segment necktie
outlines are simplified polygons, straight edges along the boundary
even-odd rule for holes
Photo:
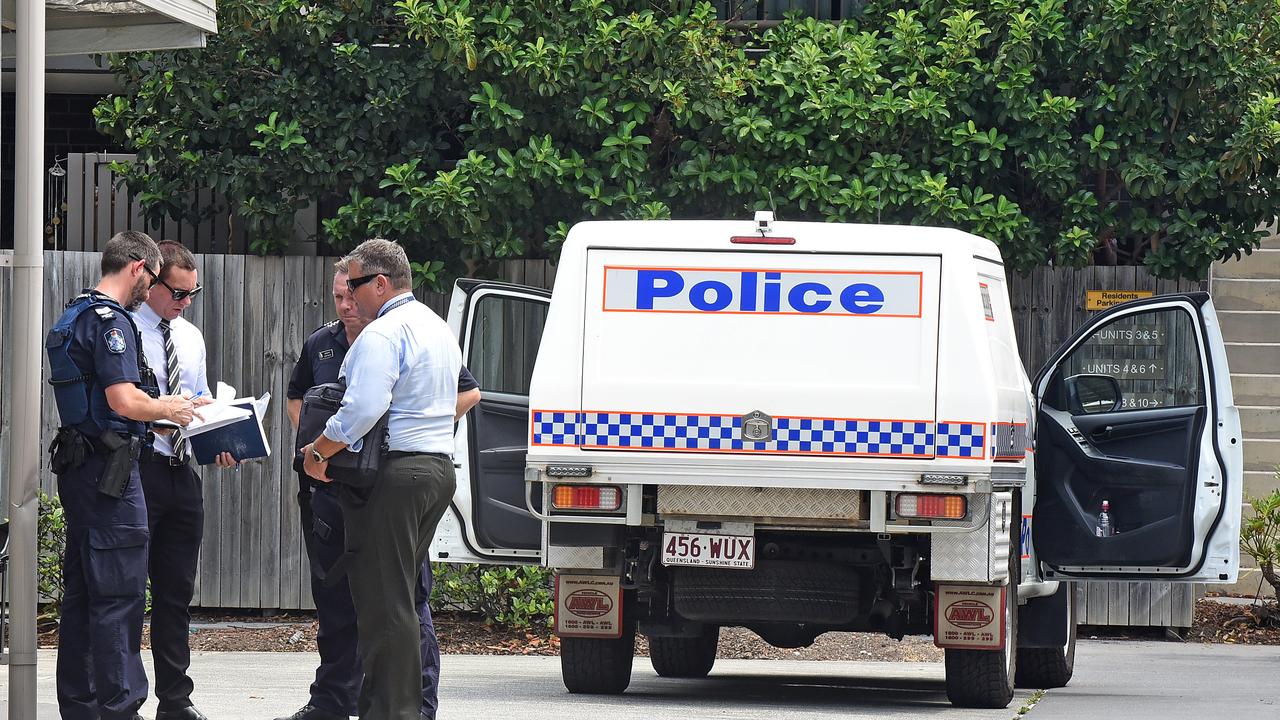
[[[181,383],[180,367],[176,350],[172,339],[170,323],[168,320],[161,320],[160,325],[164,346],[168,383],[168,390],[170,394],[181,394]],[[173,457],[180,462],[187,462],[187,445],[181,430],[174,430],[171,436],[173,451]]]

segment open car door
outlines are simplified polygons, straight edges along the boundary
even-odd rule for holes
[[[1066,342],[1040,372],[1034,383],[1037,406],[1035,437],[1036,494],[1032,526],[1033,544],[1047,578],[1099,580],[1157,579],[1166,581],[1235,582],[1238,570],[1243,467],[1240,421],[1233,401],[1223,341],[1213,304],[1205,292],[1154,297],[1117,306],[1092,319]],[[1110,530],[1100,518],[1104,501],[1109,505]]]
[[[451,506],[439,524],[431,550],[432,560],[465,563],[535,563],[540,560],[541,524],[526,509],[524,473],[529,423],[529,384],[550,301],[549,291],[498,282],[463,279],[456,282],[447,320],[459,338],[464,362],[479,384],[483,398],[458,424],[455,437],[455,462],[457,485]]]

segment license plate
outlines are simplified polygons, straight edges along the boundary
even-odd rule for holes
[[[755,550],[755,537],[749,536],[665,532],[663,538],[662,565],[704,566],[749,569],[754,568]]]

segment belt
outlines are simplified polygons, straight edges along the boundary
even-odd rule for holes
[[[97,454],[109,454],[113,451],[106,447],[99,438],[86,435],[82,435],[92,448],[93,452]],[[142,439],[138,436],[135,436],[124,433],[116,433],[119,437],[127,443],[135,439]]]
[[[174,456],[166,455],[156,452],[152,452],[149,458],[144,461],[148,463],[162,465],[171,468],[176,468],[187,467],[188,461],[184,460],[180,460]]]
[[[444,453],[430,452],[393,451],[392,451],[385,452],[385,457],[390,458],[419,457],[429,457],[442,459],[452,461],[452,455]]]

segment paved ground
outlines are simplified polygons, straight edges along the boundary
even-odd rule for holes
[[[1034,720],[1078,720],[1082,718],[1123,718],[1127,720],[1164,720],[1200,718],[1227,718],[1233,720],[1280,719],[1280,646],[1210,645],[1123,641],[1093,641],[1079,643],[1075,675],[1069,686],[1049,691],[1028,716]]]
[[[556,657],[445,656],[441,719],[531,716],[531,704],[537,716],[570,716],[604,720],[644,717],[648,720],[700,718],[827,718],[888,720],[927,717],[961,720],[1012,719],[1031,693],[1021,690],[1007,710],[952,709],[945,700],[942,665],[933,663],[722,661],[706,680],[688,681],[658,679],[645,659],[637,659],[630,691],[619,697],[572,696],[563,691]],[[1031,720],[1125,716],[1126,720],[1167,720],[1220,717],[1242,720],[1280,718],[1280,647],[1118,642],[1081,642],[1076,677],[1070,687],[1049,691],[1027,716]],[[212,720],[259,720],[290,712],[302,704],[314,669],[314,656],[303,653],[198,653],[193,661],[197,703]],[[40,651],[37,720],[57,719],[53,677],[53,651]],[[7,668],[0,667],[0,687],[7,687]],[[153,700],[142,711],[148,719],[155,713]]]

